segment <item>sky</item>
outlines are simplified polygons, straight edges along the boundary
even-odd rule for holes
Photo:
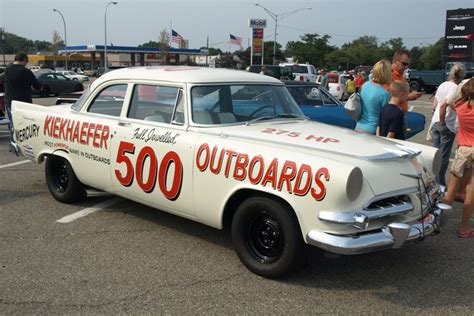
[[[474,0],[327,0],[304,1],[300,0],[249,1],[245,0],[194,1],[174,0],[117,0],[118,5],[108,5],[107,18],[107,37],[109,45],[134,46],[145,43],[151,40],[158,41],[161,30],[172,28],[189,41],[189,48],[198,48],[206,46],[207,37],[211,47],[234,51],[239,47],[228,43],[230,34],[242,37],[244,47],[248,45],[251,30],[248,26],[248,18],[267,19],[267,27],[264,31],[265,40],[273,41],[275,21],[260,7],[254,5],[258,2],[276,15],[304,8],[311,8],[311,10],[302,10],[278,21],[277,42],[285,46],[288,41],[298,41],[306,33],[327,34],[331,36],[329,43],[338,47],[363,35],[376,36],[381,43],[392,38],[401,37],[408,48],[434,43],[445,34],[446,10],[474,7]],[[65,20],[68,46],[83,45],[104,45],[104,14],[109,0],[0,0],[0,25],[7,32],[33,40],[52,41],[54,30],[64,38],[64,26],[60,15],[52,9],[60,10]]]

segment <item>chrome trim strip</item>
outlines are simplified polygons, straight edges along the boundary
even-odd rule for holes
[[[307,235],[307,243],[327,251],[338,254],[351,255],[366,253],[393,248],[399,248],[408,242],[417,241],[439,232],[439,228],[445,221],[447,214],[450,210],[440,205],[440,208],[433,209],[430,218],[418,222],[412,225],[404,223],[391,223],[381,229],[371,233],[355,235],[344,235],[340,236],[331,234],[317,230],[311,230]]]
[[[322,211],[319,214],[319,219],[333,223],[342,224],[346,224],[351,225],[356,222],[356,217],[365,216],[369,220],[375,219],[387,216],[392,216],[396,215],[405,214],[410,211],[414,208],[412,204],[407,202],[402,202],[404,203],[397,204],[390,207],[382,207],[378,209],[371,211],[365,209],[360,211],[342,213],[340,212]]]

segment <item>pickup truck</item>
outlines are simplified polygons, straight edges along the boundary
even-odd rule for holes
[[[406,76],[409,82],[411,91],[419,91],[423,90],[428,93],[434,92],[440,84],[447,80],[448,75],[450,70],[454,63],[447,63],[444,70],[421,71],[415,70],[408,70]],[[466,69],[466,78],[472,77],[474,73],[474,63],[465,63]]]

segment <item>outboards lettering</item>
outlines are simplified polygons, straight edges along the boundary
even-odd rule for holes
[[[309,192],[316,201],[322,201],[326,196],[327,191],[325,185],[330,179],[330,172],[325,166],[315,170],[309,165],[304,163],[298,166],[294,161],[289,160],[281,161],[277,158],[273,158],[271,161],[266,163],[261,155],[252,156],[232,150],[215,146],[211,149],[208,143],[204,143],[199,146],[196,157],[196,167],[202,172],[209,172],[217,175],[222,174],[227,178],[231,177],[239,181],[247,180],[254,185],[271,186],[274,190],[283,191],[300,196],[306,196]],[[283,167],[278,168],[279,164]]]
[[[108,149],[108,145],[107,142],[111,131],[107,125],[78,121],[66,118],[51,116],[48,115],[45,119],[43,130],[44,135],[65,141],[67,141],[89,146],[91,145],[96,148],[103,148]]]

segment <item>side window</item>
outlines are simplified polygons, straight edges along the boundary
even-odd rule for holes
[[[178,94],[178,98],[176,107],[172,121],[173,124],[182,125],[184,124],[184,99],[182,90],[179,90]]]
[[[127,84],[118,84],[109,86],[102,90],[94,99],[89,107],[88,112],[95,113],[112,116],[119,117],[123,106],[126,92],[127,88]]]
[[[176,103],[178,98],[179,88],[173,87],[149,85],[138,84],[134,86],[132,99],[127,117],[141,120],[165,123],[170,123],[172,118]],[[184,114],[183,116],[183,122],[184,120]]]

